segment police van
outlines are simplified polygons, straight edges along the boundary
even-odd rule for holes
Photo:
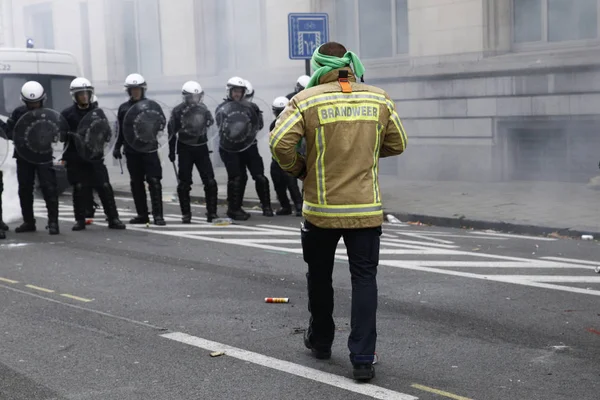
[[[59,111],[71,105],[72,101],[69,90],[70,82],[80,75],[80,69],[76,59],[71,53],[59,51],[40,49],[24,49],[0,48],[0,118],[5,122],[14,109],[22,105],[20,94],[21,87],[28,81],[34,80],[40,83],[45,89],[47,98],[43,106]],[[56,157],[55,164],[60,194],[68,187],[65,170],[60,161],[60,157]],[[12,157],[12,144],[8,149],[4,148],[0,149],[0,165],[5,155],[4,152],[8,151],[8,157]]]

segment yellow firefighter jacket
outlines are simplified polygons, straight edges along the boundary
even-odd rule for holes
[[[344,84],[338,81],[339,70],[332,71],[321,78],[319,85],[302,91],[295,95],[278,119],[270,137],[270,146],[273,157],[285,171],[304,180],[304,192],[303,215],[310,223],[322,228],[356,229],[380,226],[383,222],[383,209],[378,179],[379,158],[400,155],[406,148],[407,138],[394,104],[384,90],[358,82],[348,66],[348,83]],[[306,143],[306,157],[297,153],[296,146],[303,137]]]

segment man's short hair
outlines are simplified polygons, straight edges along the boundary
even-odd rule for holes
[[[319,50],[319,53],[325,55],[341,58],[346,54],[347,50],[342,44],[335,42],[328,42],[321,46]]]

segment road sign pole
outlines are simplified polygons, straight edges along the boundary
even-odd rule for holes
[[[311,64],[309,59],[306,59],[305,62],[305,74],[309,76],[311,76]]]

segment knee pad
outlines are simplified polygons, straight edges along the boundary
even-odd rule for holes
[[[177,191],[180,192],[187,192],[191,191],[191,185],[187,182],[180,181],[180,182],[177,187]]]
[[[148,184],[151,185],[160,185],[161,181],[159,178],[153,177],[149,177],[147,180]]]
[[[82,191],[83,189],[83,185],[80,183],[75,183],[77,184],[73,184],[73,190],[76,191]]]
[[[268,179],[263,175],[257,175],[255,178],[256,183],[260,184],[264,184],[264,183],[268,182]]]

